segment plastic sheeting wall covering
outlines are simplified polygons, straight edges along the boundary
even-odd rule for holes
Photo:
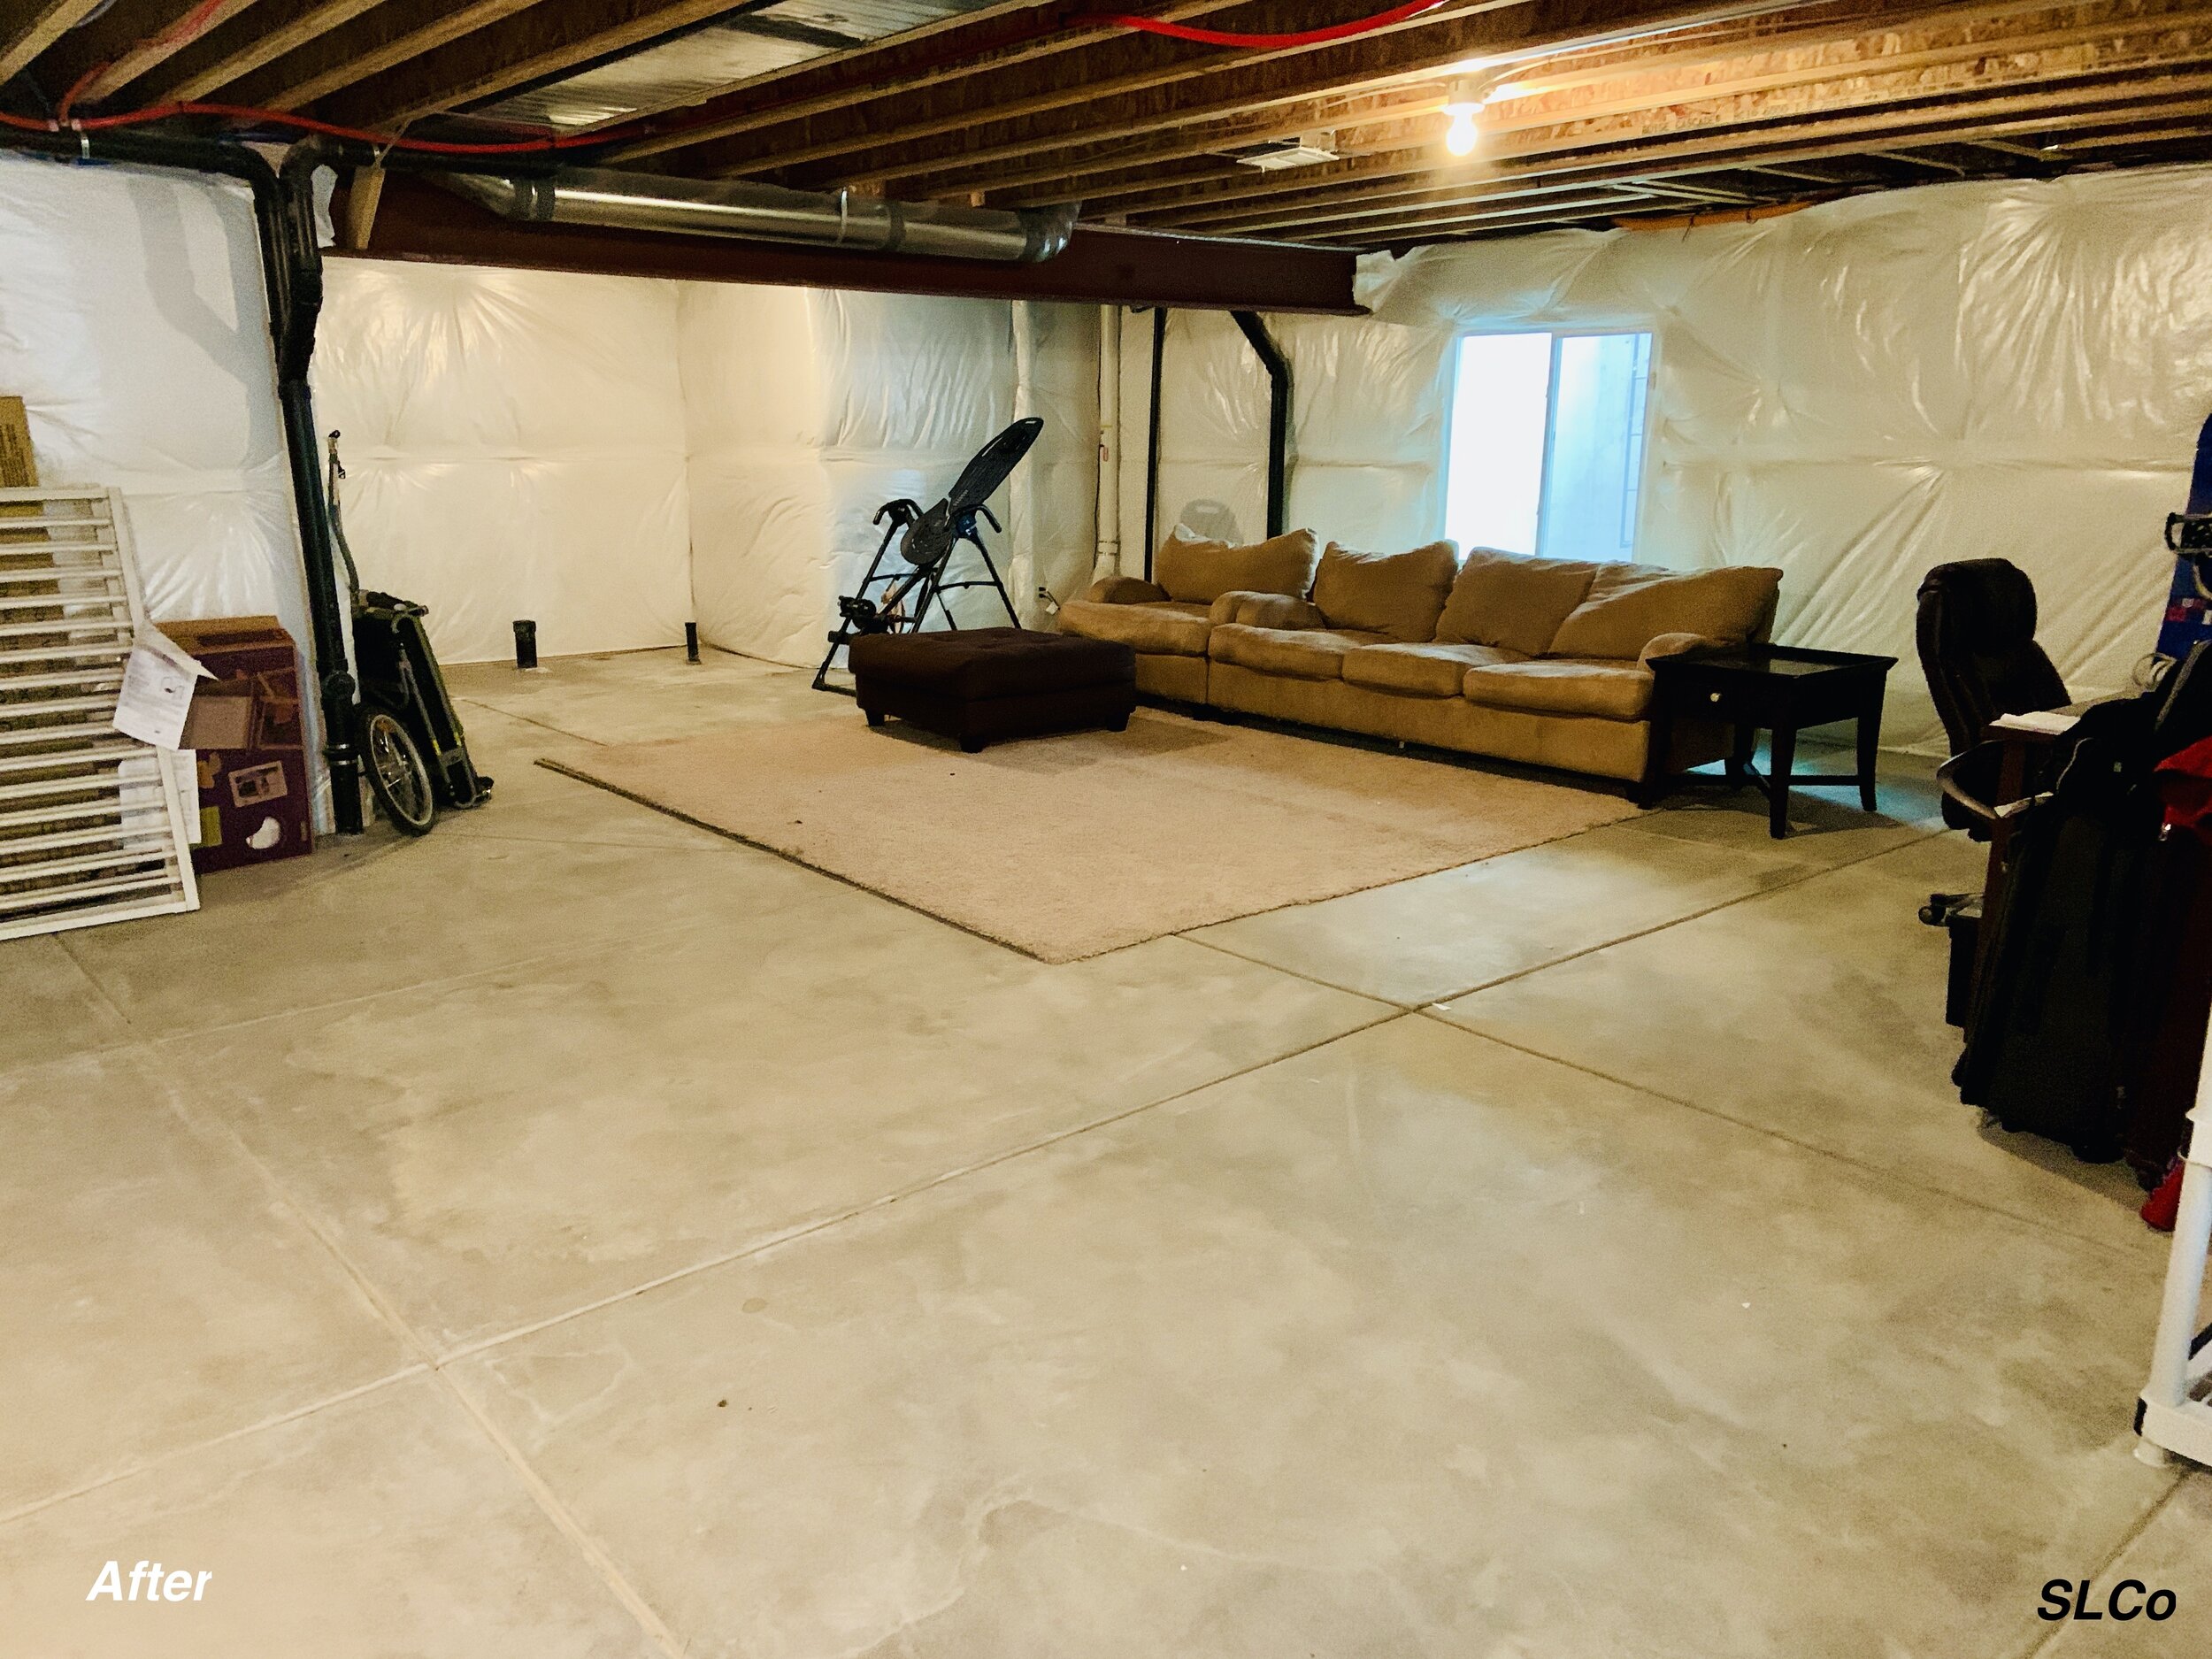
[[[157,619],[275,613],[299,641],[308,639],[306,608],[250,196],[243,183],[182,173],[74,165],[0,152],[0,391],[24,396],[44,483],[111,485],[123,491],[150,615]]]
[[[1839,201],[1774,220],[1674,233],[1575,233],[1418,250],[1402,261],[1370,261],[1363,296],[1376,309],[1372,343],[1343,351],[1331,417],[1300,440],[1348,446],[1364,408],[1379,422],[1403,388],[1402,334],[1522,326],[1637,326],[1657,332],[1652,443],[1639,557],[1681,567],[1767,563],[1785,571],[1777,636],[1786,642],[1896,655],[1885,737],[1893,743],[1941,747],[1913,649],[1914,592],[1927,568],[1947,560],[2003,556],[2028,571],[2039,594],[2039,635],[2078,697],[2122,689],[2153,644],[2172,564],[2160,540],[2165,513],[2182,506],[2197,429],[2212,403],[2212,168],[2088,175],[2059,181],[1937,186]],[[1379,431],[1370,449],[1379,459],[1397,457],[1397,432]]]
[[[690,426],[694,588],[702,634],[710,642],[760,657],[809,665],[819,658],[836,596],[858,582],[883,534],[872,517],[886,500],[905,495],[927,507],[943,495],[970,457],[1023,408],[1047,416],[1048,433],[1022,467],[1026,513],[1013,515],[1006,489],[990,503],[1009,534],[990,536],[995,557],[1025,619],[1036,618],[1035,586],[1070,597],[1089,573],[1096,470],[1096,315],[1087,307],[1015,307],[1001,302],[689,283],[682,288],[680,357]],[[956,610],[964,624],[1003,623],[995,595],[970,591]],[[1017,356],[1030,365],[1031,384],[1017,385]],[[1016,326],[1029,331],[1026,350],[1016,352]]]
[[[273,613],[306,650],[311,639],[250,192],[242,181],[165,171],[76,165],[0,152],[0,392],[23,396],[43,483],[111,486],[122,491],[149,616],[155,620]],[[326,780],[318,779],[316,825],[330,826]],[[317,743],[319,719],[311,702],[307,736]]]
[[[312,374],[320,425],[342,431],[343,518],[365,582],[426,604],[435,648],[450,662],[510,657],[513,619],[533,618],[546,656],[679,644],[691,610],[687,419],[679,367],[676,287],[651,280],[332,258]]]
[[[1040,621],[1039,584],[1066,598],[1087,580],[1094,534],[1097,326],[1094,309],[756,288],[332,258],[314,370],[319,425],[344,432],[345,518],[365,582],[426,603],[436,648],[449,662],[507,658],[514,618],[534,618],[545,655],[676,645],[695,617],[710,643],[798,664],[816,661],[840,591],[856,578],[879,534],[868,518],[891,495],[934,502],[975,449],[1018,411],[1044,414],[1048,426],[1014,491],[993,503],[1009,530],[993,544],[1026,620]],[[119,486],[136,534],[150,614],[160,618],[275,613],[306,649],[310,637],[250,197],[242,184],[195,174],[74,165],[0,153],[0,391],[24,396],[46,481]],[[995,600],[968,595],[964,620],[998,621]]]
[[[1265,324],[1291,365],[1294,394],[1287,523],[1368,550],[1415,546],[1440,534],[1450,334],[1435,326],[1399,326],[1368,319],[1273,316]],[[1177,524],[1228,540],[1255,540],[1264,534],[1269,390],[1265,371],[1233,318],[1224,312],[1171,313],[1161,380],[1161,460],[1155,542]],[[1125,326],[1120,386],[1125,438],[1120,480],[1124,571],[1139,574],[1143,560],[1145,423],[1150,392],[1150,318],[1139,315]]]

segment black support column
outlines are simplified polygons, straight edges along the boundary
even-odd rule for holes
[[[1288,450],[1293,392],[1291,367],[1257,313],[1240,309],[1231,313],[1267,373],[1270,384],[1270,414],[1265,532],[1270,538],[1282,534],[1286,527]]]

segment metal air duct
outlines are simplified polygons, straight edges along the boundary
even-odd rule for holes
[[[568,223],[1012,263],[1047,260],[1065,249],[1079,210],[1073,204],[1041,210],[996,211],[924,203],[902,203],[841,192],[819,195],[743,180],[701,180],[605,169],[566,168],[542,176],[514,178],[461,172],[435,175],[442,184],[510,220]]]

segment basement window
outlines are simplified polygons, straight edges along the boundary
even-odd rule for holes
[[[1461,545],[1584,560],[1627,560],[1634,555],[1643,471],[1653,335],[1647,332],[1524,333],[1468,334],[1458,342],[1446,480],[1446,534]]]

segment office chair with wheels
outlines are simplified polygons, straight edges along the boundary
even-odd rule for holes
[[[1944,787],[1943,814],[1947,825],[1985,840],[2000,803],[1994,803],[2000,745],[1985,741],[1985,727],[1999,716],[2064,708],[2071,700],[2057,670],[2034,637],[2038,610],[2034,588],[2025,572],[2004,558],[1988,558],[1947,563],[1930,570],[1918,590],[1916,642],[1932,696],[1947,734],[1951,756],[1938,775]]]
[[[2001,557],[1951,562],[1931,569],[1918,589],[1916,627],[1917,653],[1952,751],[1937,773],[1945,824],[1985,841],[2008,803],[1998,801],[2002,745],[1985,740],[1986,727],[2000,716],[2064,707],[2070,700],[2062,678],[2034,637],[2038,607],[2032,581],[2016,565]],[[1979,893],[1932,893],[1918,914],[1922,922],[1951,930],[1954,967],[1946,1018],[1963,1026],[1971,998],[1970,976],[1982,902]]]

